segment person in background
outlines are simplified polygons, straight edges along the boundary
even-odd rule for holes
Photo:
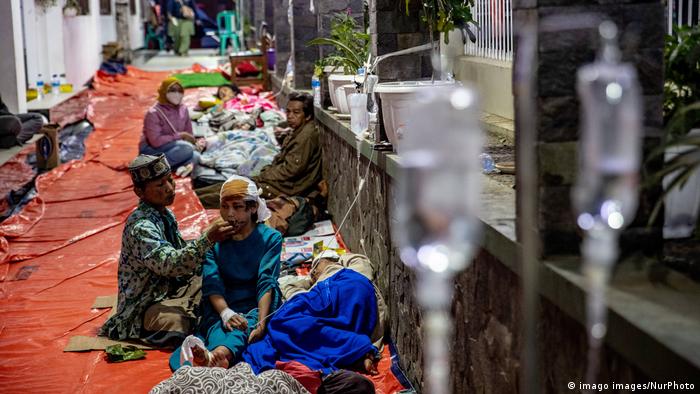
[[[23,144],[32,138],[34,134],[38,132],[44,124],[44,118],[39,114],[33,113],[15,114],[11,113],[0,95],[0,148],[4,149]]]
[[[281,148],[271,164],[263,168],[260,174],[251,179],[262,189],[262,198],[271,199],[282,195],[307,197],[317,192],[320,187],[322,176],[320,137],[314,121],[313,97],[307,93],[291,92],[287,106],[287,121],[289,128],[288,132],[275,133]],[[209,208],[216,207],[218,203],[218,196],[222,183],[212,185],[195,190],[204,206]]]
[[[158,90],[158,102],[147,111],[144,120],[143,134],[139,146],[140,154],[155,155],[163,153],[171,167],[176,170],[178,175],[185,175],[191,172],[193,168],[199,161],[199,153],[196,151],[192,125],[187,107],[182,102],[185,90],[176,78],[166,78],[161,84]]]
[[[187,56],[190,46],[190,40],[195,31],[194,23],[195,19],[195,6],[191,0],[168,0],[167,7],[167,13],[169,18],[168,29],[168,35],[172,37],[174,44],[175,53],[180,56]]]
[[[230,84],[221,86],[217,89],[216,97],[221,100],[222,104],[226,102],[236,98],[241,92],[237,85],[233,84]]]

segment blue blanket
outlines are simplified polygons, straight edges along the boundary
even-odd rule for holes
[[[376,350],[371,342],[370,337],[377,322],[377,301],[373,286],[367,278],[356,272],[348,269],[344,269],[329,278],[316,284],[309,292],[297,295],[281,306],[268,323],[266,336],[261,340],[251,344],[243,354],[243,360],[250,364],[256,374],[275,367],[275,361],[298,361],[313,370],[320,370],[326,373],[351,365],[367,353]]]

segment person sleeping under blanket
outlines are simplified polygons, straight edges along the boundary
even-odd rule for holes
[[[374,277],[373,267],[366,256],[355,254],[347,254],[340,257],[333,252],[325,251],[314,263],[310,278],[302,278],[294,282],[288,281],[282,284],[283,293],[288,299],[268,321],[265,335],[260,341],[251,343],[243,353],[241,363],[249,365],[256,375],[279,367],[280,363],[297,362],[314,371],[319,371],[323,376],[317,393],[375,393],[374,387],[370,380],[354,371],[376,374],[377,349],[371,342],[381,343],[386,309],[380,294],[369,279]],[[207,351],[192,346],[193,365],[207,365],[206,360],[212,357]],[[312,392],[317,391],[304,384]]]
[[[334,251],[330,250],[325,250],[313,261],[309,276],[287,276],[280,278],[280,289],[285,300],[289,300],[296,295],[307,292],[318,283],[324,281],[344,268],[348,268],[361,274],[371,281],[374,287],[377,304],[377,323],[370,337],[374,345],[379,349],[383,342],[384,329],[386,320],[387,308],[380,291],[374,282],[376,274],[376,269],[367,256],[361,254],[347,253],[340,256]]]
[[[368,278],[351,269],[342,268],[331,276],[313,286],[306,292],[298,293],[286,302],[269,320],[265,336],[259,341],[249,345],[242,355],[242,360],[249,364],[256,374],[275,368],[276,362],[296,361],[313,370],[319,371],[326,377],[330,377],[340,370],[353,370],[377,375],[376,363],[378,356],[378,349],[372,344],[371,336],[378,323],[377,299],[374,287]]]

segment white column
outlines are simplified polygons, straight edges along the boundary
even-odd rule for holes
[[[23,0],[22,5],[24,40],[24,45],[27,77],[28,85],[35,88],[39,73],[43,73],[40,62],[38,46],[37,15],[37,9],[34,1],[29,1]]]
[[[44,79],[49,80],[52,74],[59,75],[66,72],[64,59],[63,36],[63,22],[64,18],[61,6],[54,6],[46,10],[44,28],[45,26],[44,37],[44,42],[45,48],[43,53],[46,54],[46,71],[44,74]]]
[[[3,102],[5,102],[11,112],[18,113],[26,112],[26,84],[24,62],[22,29],[20,0],[6,0],[0,2],[0,37],[4,37],[0,42],[0,76],[0,91],[2,95]]]
[[[115,11],[115,7],[114,0],[111,0],[111,15],[99,15],[100,34],[101,36],[100,45],[105,44],[108,42],[116,41],[116,34]],[[99,13],[99,8],[97,10]]]
[[[129,49],[135,50],[144,47],[144,29],[142,12],[142,3],[140,0],[136,0],[136,13],[133,15],[130,14],[129,25],[130,47]]]
[[[65,64],[67,80],[77,88],[86,83],[94,74],[99,67],[100,63],[100,42],[99,19],[99,2],[95,0],[91,0],[90,5],[90,14],[64,18],[63,22],[62,47],[61,45],[62,55],[65,54]]]

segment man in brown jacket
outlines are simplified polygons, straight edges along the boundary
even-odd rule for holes
[[[322,178],[321,155],[319,132],[315,126],[314,120],[313,97],[306,93],[294,92],[290,94],[287,106],[287,122],[292,131],[286,135],[278,135],[281,145],[281,149],[271,164],[263,168],[260,174],[252,178],[263,191],[261,197],[271,199],[282,195],[291,196],[307,196],[316,190]],[[195,190],[205,208],[218,208],[219,200],[219,191],[223,182]]]
[[[276,156],[271,164],[263,168],[260,174],[252,179],[263,189],[262,198],[273,198],[281,195],[294,196],[305,196],[314,191],[322,178],[321,159],[321,152],[319,134],[314,122],[313,97],[306,93],[294,93],[290,94],[287,106],[287,122],[292,131],[282,140],[280,153]]]

